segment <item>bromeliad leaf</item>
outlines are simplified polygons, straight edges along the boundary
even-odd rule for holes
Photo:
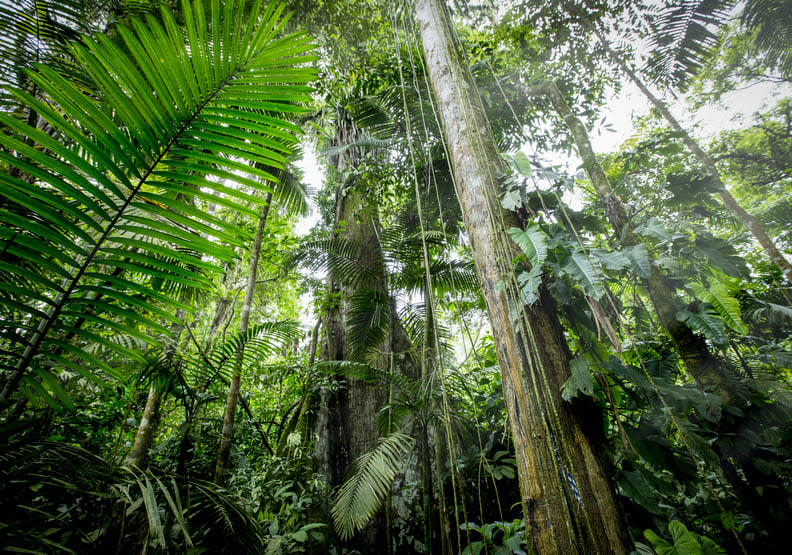
[[[286,120],[311,98],[308,84],[316,73],[303,64],[312,61],[310,41],[300,35],[279,36],[286,21],[282,7],[256,5],[241,18],[242,2],[227,2],[224,9],[214,0],[208,15],[200,2],[183,4],[184,27],[179,27],[170,12],[118,30],[121,46],[102,35],[71,48],[71,54],[94,89],[90,95],[44,64],[27,73],[41,93],[34,97],[21,90],[10,91],[16,100],[44,119],[53,131],[46,133],[6,113],[1,114],[0,159],[16,170],[0,177],[3,190],[1,238],[12,263],[2,265],[4,284],[25,283],[24,290],[0,297],[4,337],[15,339],[3,347],[1,367],[11,375],[0,395],[0,402],[6,401],[30,368],[46,375],[54,364],[41,353],[63,351],[55,342],[65,336],[78,346],[110,330],[128,313],[136,323],[142,298],[153,307],[154,297],[163,311],[173,312],[178,303],[165,284],[173,282],[207,288],[211,281],[162,262],[163,254],[181,268],[218,271],[218,261],[235,257],[231,245],[243,245],[248,232],[213,215],[210,203],[249,213],[249,205],[274,177],[266,168],[283,168],[299,128]],[[128,286],[114,288],[115,296],[100,298],[92,286],[106,283],[104,275]],[[90,365],[88,354],[78,347],[72,354]],[[124,332],[146,335],[141,328]],[[125,281],[125,272],[136,277]]]

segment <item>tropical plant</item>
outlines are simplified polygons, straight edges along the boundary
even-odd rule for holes
[[[118,378],[111,361],[93,356],[85,345],[99,343],[117,355],[138,359],[140,355],[108,339],[109,330],[153,342],[143,327],[159,333],[165,329],[145,313],[173,322],[172,309],[190,310],[167,291],[178,284],[208,289],[212,281],[189,270],[217,273],[219,263],[234,258],[232,247],[243,245],[248,233],[200,208],[210,202],[254,216],[249,204],[260,202],[254,193],[267,190],[271,174],[254,166],[256,162],[276,167],[283,166],[298,128],[283,117],[302,111],[299,104],[308,100],[314,71],[303,64],[312,61],[310,40],[297,34],[278,38],[286,20],[282,7],[255,5],[246,18],[239,17],[240,3],[214,1],[208,15],[201,4],[183,3],[185,26],[180,28],[169,11],[162,10],[161,23],[153,18],[118,28],[120,45],[100,35],[69,46],[69,51],[93,86],[89,96],[46,64],[27,72],[46,102],[19,89],[10,89],[15,101],[36,111],[52,130],[48,133],[9,114],[0,115],[7,132],[0,136],[0,160],[25,173],[26,178],[3,174],[3,270],[2,294],[4,351],[2,365],[7,377],[0,399],[5,405],[18,388],[31,398],[42,398],[54,406],[65,399],[54,375],[55,367],[101,381],[93,367]],[[77,319],[90,321],[91,326],[76,326]]]
[[[792,72],[792,18],[789,1],[785,0],[748,0],[742,7],[732,0],[689,0],[668,4],[654,20],[650,40],[654,51],[649,63],[649,68],[656,81],[684,88],[696,74],[700,72],[714,52],[721,44],[716,29],[725,26],[734,16],[734,12],[738,11],[737,21],[748,31],[754,52],[749,53],[763,58],[765,63],[778,70],[788,78]]]

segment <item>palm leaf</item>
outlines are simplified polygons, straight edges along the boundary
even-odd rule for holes
[[[350,299],[347,319],[347,343],[350,357],[354,360],[363,360],[367,355],[376,356],[378,347],[385,341],[391,330],[391,297],[382,291],[374,290],[364,290],[356,292]]]
[[[234,17],[242,4],[230,1],[222,11],[217,0],[207,15],[201,3],[183,5],[186,32],[182,32],[169,12],[163,10],[161,20],[134,21],[131,28],[119,28],[123,49],[101,35],[68,49],[96,89],[89,98],[79,87],[44,64],[26,74],[49,100],[45,103],[17,88],[10,91],[18,103],[35,111],[66,140],[62,143],[9,115],[0,113],[0,124],[10,131],[0,136],[3,160],[29,177],[0,175],[4,201],[36,213],[38,226],[27,226],[3,212],[4,250],[26,261],[22,266],[3,268],[5,280],[19,279],[33,287],[0,297],[0,308],[16,317],[5,328],[28,330],[23,334],[4,333],[4,337],[16,337],[0,364],[12,374],[1,396],[6,400],[29,368],[37,367],[37,358],[59,337],[67,336],[80,312],[91,302],[85,286],[96,283],[94,275],[105,275],[118,268],[133,275],[146,297],[157,298],[166,311],[177,305],[164,283],[209,288],[211,280],[198,276],[191,270],[218,271],[217,261],[232,257],[231,246],[244,244],[249,233],[205,211],[193,193],[208,191],[217,199],[240,204],[271,188],[263,184],[274,176],[256,166],[281,167],[287,159],[298,128],[283,117],[302,111],[300,104],[310,100],[308,84],[316,73],[302,64],[311,61],[309,40],[299,35],[279,36],[285,20],[282,7],[255,5],[246,18]],[[121,292],[94,312],[92,329],[118,331],[117,319],[126,315],[135,323],[140,312],[130,293]],[[223,176],[240,184],[230,188],[210,178],[224,168]],[[122,331],[145,338],[147,334],[134,324]],[[86,342],[97,338],[95,331],[76,332]],[[199,253],[209,247],[214,258],[208,261]],[[16,133],[28,137],[33,146],[14,138]],[[160,259],[166,251],[171,261],[166,264]],[[112,114],[102,108],[112,104]],[[254,127],[258,133],[244,133]]]
[[[361,262],[364,244],[341,237],[333,237],[335,238],[306,241],[292,254],[292,260],[315,272],[327,271],[333,275],[335,281],[354,289],[370,287],[380,279],[379,272]]]
[[[408,398],[415,397],[420,389],[420,383],[402,374],[381,369],[365,363],[349,361],[325,361],[316,365],[317,369],[327,373],[338,374],[348,377],[357,379],[370,384],[392,386],[398,395]]]
[[[693,76],[702,68],[706,60],[717,44],[717,37],[710,27],[724,24],[728,20],[729,13],[734,4],[733,0],[685,0],[673,4],[661,13],[656,19],[651,40],[653,54],[649,61],[649,68],[656,81],[681,87],[685,87]]]
[[[404,455],[408,452],[413,440],[405,434],[397,432],[379,440],[377,447],[356,460],[352,471],[339,490],[336,501],[331,510],[335,530],[343,540],[348,539],[364,527],[380,507],[402,465]]]
[[[260,363],[271,356],[286,343],[296,340],[300,334],[300,329],[298,323],[291,321],[271,321],[250,326],[248,330],[233,335],[220,345],[216,345],[212,352],[205,357],[200,357],[186,361],[192,367],[192,374],[206,383],[213,381],[218,375],[226,379],[230,377],[229,363],[233,362],[238,354],[242,352],[242,370]]]

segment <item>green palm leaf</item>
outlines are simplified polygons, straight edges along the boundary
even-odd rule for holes
[[[401,468],[404,455],[408,452],[413,440],[405,434],[397,432],[379,440],[375,448],[355,461],[353,470],[340,489],[331,513],[337,533],[345,540],[353,536],[355,532],[361,530],[375,514],[389,491],[393,480]]]
[[[12,132],[0,136],[0,158],[25,176],[0,175],[3,188],[2,235],[2,250],[25,262],[2,267],[4,280],[26,282],[26,291],[3,291],[0,307],[8,323],[3,337],[15,339],[5,346],[1,367],[11,375],[0,397],[6,401],[30,367],[46,373],[48,366],[37,361],[59,337],[68,336],[74,322],[92,301],[85,286],[97,283],[95,275],[108,275],[120,268],[142,287],[143,296],[159,299],[163,310],[174,310],[176,304],[165,283],[204,288],[212,281],[191,271],[220,272],[218,262],[234,256],[230,247],[243,245],[249,233],[205,210],[206,202],[240,206],[270,189],[264,182],[275,178],[261,167],[283,168],[299,128],[283,119],[302,110],[300,105],[310,99],[308,84],[316,73],[303,65],[313,60],[310,41],[301,35],[279,36],[286,19],[281,6],[262,9],[259,1],[242,19],[240,2],[227,2],[223,10],[215,0],[208,15],[201,4],[183,3],[185,32],[164,9],[160,20],[135,21],[130,29],[118,29],[123,48],[102,35],[70,48],[70,53],[95,88],[91,96],[44,64],[27,74],[49,101],[43,102],[19,89],[11,91],[17,102],[32,109],[65,139],[63,143],[9,115],[0,113],[0,124]],[[79,334],[84,341],[119,330],[118,319],[130,317],[122,332],[147,337],[137,322],[140,311],[130,291],[121,290],[91,315],[93,330]],[[14,214],[19,206],[35,215],[34,225],[26,226]],[[235,186],[217,183],[218,167]],[[28,137],[33,147],[15,138],[14,133]]]

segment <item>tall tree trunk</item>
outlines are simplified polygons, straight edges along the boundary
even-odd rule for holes
[[[378,297],[380,303],[387,303],[390,314],[388,333],[373,359],[367,354],[367,362],[383,370],[402,374],[417,379],[419,372],[413,356],[414,348],[394,312],[388,289],[382,250],[379,239],[380,229],[378,208],[365,183],[345,170],[357,168],[363,162],[360,149],[350,145],[360,138],[360,132],[339,109],[334,146],[347,146],[342,153],[331,158],[330,165],[341,182],[336,201],[336,212],[333,224],[334,232],[355,248],[355,259],[362,268],[357,280],[352,284],[332,270],[328,273],[327,287],[333,301],[323,319],[325,332],[321,353],[322,360],[351,360],[364,354],[352,352],[348,335],[350,302],[355,295]],[[332,487],[340,485],[355,460],[375,447],[380,436],[376,423],[379,412],[388,400],[388,389],[384,387],[338,376],[334,378],[339,386],[321,392],[320,406],[315,425],[317,436],[315,454],[318,470],[327,476]],[[389,552],[393,543],[385,514],[381,511],[366,528],[344,546],[364,553]],[[389,504],[400,508],[406,506],[411,513],[414,503],[395,488]],[[402,535],[420,538],[420,521],[410,518],[406,524],[417,528]],[[408,548],[397,544],[397,552]]]
[[[718,185],[717,193],[728,210],[749,230],[766,253],[769,258],[780,270],[786,282],[792,283],[792,264],[778,249],[770,238],[762,225],[738,203],[728,190],[722,180],[714,161],[700,146],[680,124],[671,113],[665,104],[655,96],[620,56],[613,51],[599,30],[594,28],[595,33],[599,41],[611,59],[635,84],[669,124],[680,136],[683,142]]]
[[[240,347],[236,355],[234,368],[229,387],[224,415],[222,432],[213,481],[221,486],[225,481],[228,470],[228,464],[233,435],[235,416],[239,396],[244,347]],[[261,215],[253,245],[251,249],[249,270],[242,308],[240,312],[240,322],[239,329],[242,334],[248,330],[249,320],[257,274],[259,258],[263,235],[272,201],[272,193],[269,193]]]
[[[143,468],[148,454],[159,419],[162,399],[162,393],[155,385],[151,385],[144,410],[134,442],[133,446],[126,460],[126,464],[132,467]],[[167,360],[171,360],[179,340],[184,324],[174,323],[170,327],[171,343],[164,349],[164,354]],[[185,316],[184,311],[180,310],[177,315],[182,320]]]
[[[322,353],[323,360],[352,360],[347,332],[350,303],[353,295],[374,293],[386,297],[383,260],[377,232],[378,220],[377,207],[367,196],[364,184],[354,177],[348,177],[345,170],[359,166],[363,157],[358,147],[350,146],[329,161],[334,173],[341,181],[336,200],[336,212],[333,224],[334,233],[356,248],[356,260],[361,267],[361,275],[354,285],[349,285],[349,276],[337,276],[331,268],[327,278],[328,288],[334,302],[324,317],[326,340]],[[387,402],[386,388],[339,376],[334,379],[339,383],[334,392],[322,392],[320,412],[317,421],[318,438],[316,448],[319,470],[328,476],[331,486],[336,487],[342,483],[355,460],[375,447],[380,434],[376,424],[379,411]],[[367,553],[383,548],[389,541],[384,512],[380,512],[357,536],[344,543],[345,547]],[[335,146],[347,146],[359,139],[359,131],[340,109],[336,123]],[[387,338],[376,361],[370,361],[383,370],[389,370],[391,338]]]
[[[655,265],[650,264],[650,274],[645,283],[650,299],[661,324],[670,337],[688,372],[701,388],[711,389],[721,396],[724,404],[728,404],[732,397],[730,382],[724,373],[723,363],[712,354],[704,339],[697,335],[685,324],[677,320],[676,315],[680,308],[676,295]],[[609,180],[593,150],[584,124],[573,112],[554,83],[548,82],[532,90],[547,97],[554,109],[569,128],[586,172],[590,179],[616,237],[621,238],[626,246],[637,245],[642,242],[629,226],[627,210],[619,197],[613,191]]]
[[[528,539],[535,553],[628,553],[623,520],[595,449],[583,432],[575,414],[560,396],[560,388],[569,373],[568,352],[553,304],[546,293],[538,304],[523,310],[513,274],[513,261],[518,254],[506,235],[506,229],[516,223],[513,215],[502,210],[497,199],[503,167],[473,79],[462,57],[450,20],[440,0],[417,0],[417,18],[420,26],[427,71],[432,85],[448,147],[462,213],[492,327],[515,450]]]

